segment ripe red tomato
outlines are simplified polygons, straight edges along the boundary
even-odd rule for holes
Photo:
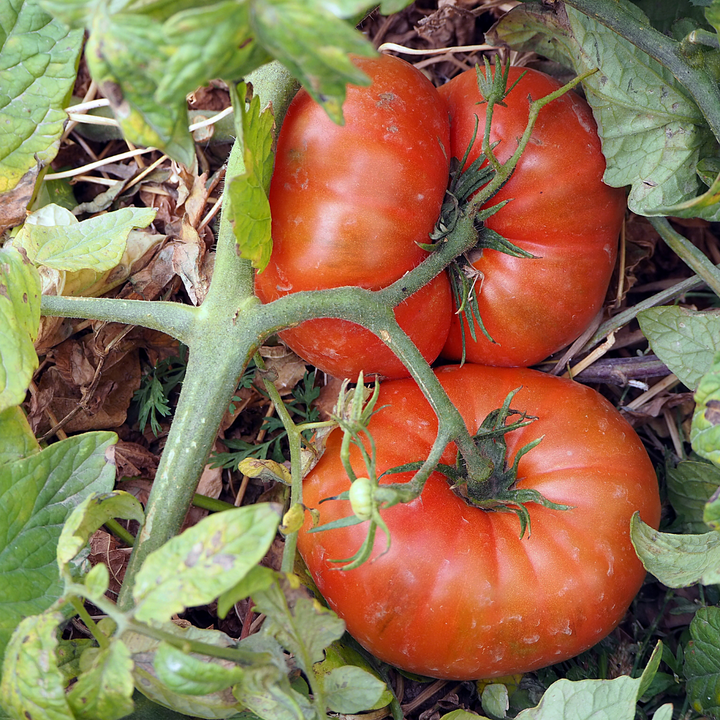
[[[269,266],[256,277],[256,294],[265,303],[294,292],[354,285],[369,289],[382,289],[404,275],[428,255],[416,243],[426,243],[440,213],[449,174],[449,127],[447,110],[435,87],[410,64],[388,55],[375,58],[355,58],[353,62],[374,80],[368,88],[349,86],[344,108],[345,126],[336,126],[306,92],[300,91],[291,105],[281,129],[270,194],[274,248]],[[334,376],[355,378],[360,370],[389,377],[408,376],[405,367],[375,335],[352,323],[330,319],[305,322],[280,334],[281,338],[304,359]],[[397,308],[396,318],[430,363],[437,357],[447,336],[452,311],[449,281],[444,273]]]
[[[648,524],[657,527],[660,515],[658,485],[652,465],[635,431],[607,401],[590,387],[530,370],[469,365],[439,368],[437,375],[473,434],[490,411],[501,406],[508,393],[520,387],[510,406],[538,417],[536,421],[505,436],[511,463],[518,449],[540,437],[544,439],[519,460],[518,487],[535,489],[554,502],[573,507],[564,511],[528,503],[531,534],[520,539],[520,521],[514,512],[491,512],[470,505],[453,492],[445,477],[434,472],[417,500],[381,511],[393,541],[385,555],[385,537],[378,531],[371,560],[353,570],[341,571],[330,560],[352,557],[366,536],[368,523],[308,534],[309,520],[299,534],[299,549],[321,593],[346,624],[349,632],[376,657],[410,672],[447,679],[488,678],[529,671],[567,659],[593,646],[619,623],[646,575],[629,539],[630,518],[636,510]],[[436,432],[438,420],[416,384],[409,379],[383,383],[369,428],[377,445],[377,473],[426,458]],[[304,504],[319,509],[321,525],[352,514],[348,500],[319,502],[348,490],[349,482],[339,457],[342,434],[338,429],[329,438],[325,454],[304,482]],[[357,477],[367,475],[358,453],[351,457]],[[407,482],[410,472],[383,477],[381,482]],[[442,463],[455,464],[453,445],[445,451]]]
[[[486,221],[488,226],[538,259],[515,258],[494,250],[484,250],[472,263],[479,273],[476,285],[480,314],[494,344],[476,327],[477,342],[472,341],[465,322],[468,361],[489,365],[524,366],[535,364],[575,340],[589,325],[602,306],[616,259],[617,243],[625,208],[624,190],[607,187],[601,180],[606,166],[590,107],[576,94],[570,91],[541,110],[530,141],[509,181],[489,204],[512,198],[510,203]],[[505,99],[507,107],[494,106],[490,142],[500,142],[494,151],[501,163],[512,155],[527,124],[529,99],[540,99],[561,85],[548,75],[529,69],[512,67],[509,74],[509,87],[522,73],[527,73]],[[451,109],[451,154],[461,159],[473,136],[476,115],[479,119],[478,134],[467,162],[473,161],[480,154],[486,113],[473,68],[455,78],[439,89]],[[462,350],[460,318],[455,315],[448,340],[442,354],[448,359],[459,360]]]

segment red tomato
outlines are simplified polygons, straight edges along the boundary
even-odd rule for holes
[[[294,292],[352,285],[377,290],[397,280],[428,256],[417,244],[426,243],[440,213],[449,173],[449,127],[446,107],[433,85],[411,65],[392,56],[353,59],[374,81],[368,88],[349,86],[344,108],[345,126],[336,126],[306,92],[300,91],[291,105],[281,129],[270,194],[274,248],[270,264],[256,279],[256,293],[264,303]],[[359,326],[338,320],[309,321],[281,333],[281,338],[305,360],[335,376],[356,378],[359,370],[389,377],[408,376],[405,367],[376,336]],[[452,310],[448,279],[444,273],[396,309],[397,319],[430,363],[437,357],[447,336]]]
[[[538,259],[515,258],[494,250],[484,250],[472,263],[480,274],[476,285],[480,314],[494,344],[476,327],[477,342],[472,341],[466,323],[467,360],[482,364],[508,366],[530,366],[574,341],[590,324],[602,306],[615,263],[618,239],[625,208],[624,190],[607,187],[601,180],[606,166],[590,107],[577,95],[570,91],[541,110],[530,141],[509,181],[489,204],[512,198],[509,204],[486,221],[488,226]],[[538,99],[556,90],[561,85],[549,76],[531,69],[512,67],[509,74],[509,87],[523,72],[527,73],[506,99],[507,107],[494,106],[490,142],[500,142],[494,151],[501,162],[512,156],[527,123],[529,99]],[[479,103],[481,97],[474,68],[455,78],[439,89],[451,109],[451,154],[461,159],[473,136],[476,115],[479,119],[478,135],[467,162],[473,161],[480,154],[487,106]],[[462,355],[460,319],[455,315],[443,356],[457,361]]]
[[[508,393],[520,387],[510,406],[538,417],[536,422],[505,435],[511,464],[519,448],[542,436],[542,441],[519,460],[518,487],[536,489],[549,500],[573,507],[556,511],[530,502],[531,534],[520,539],[520,521],[514,512],[491,512],[470,505],[453,492],[445,477],[434,472],[417,500],[381,511],[393,541],[385,555],[385,537],[378,531],[371,560],[353,570],[341,571],[330,560],[352,557],[366,536],[368,523],[308,534],[309,520],[299,534],[299,549],[321,593],[346,624],[349,632],[376,657],[408,671],[438,678],[459,679],[488,678],[529,671],[573,657],[599,641],[619,623],[646,575],[630,541],[629,524],[634,511],[655,528],[661,515],[658,488],[652,464],[634,430],[604,398],[586,386],[531,370],[464,365],[440,368],[437,375],[473,434],[490,411],[501,406]],[[377,447],[377,473],[427,457],[437,429],[437,419],[415,382],[410,379],[384,382],[369,427]],[[342,434],[338,429],[329,438],[325,454],[304,482],[304,504],[319,509],[321,525],[352,514],[349,501],[319,502],[347,490],[350,484],[339,457]],[[358,477],[367,475],[358,453],[351,458]],[[382,482],[407,482],[410,472],[383,477]],[[455,449],[451,445],[440,462],[454,465]]]

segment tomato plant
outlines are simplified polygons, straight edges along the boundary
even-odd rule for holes
[[[487,248],[470,257],[476,272],[475,290],[481,319],[492,341],[476,325],[473,341],[466,320],[455,315],[443,356],[453,360],[461,358],[463,344],[461,322],[465,325],[466,358],[473,363],[508,366],[531,366],[575,340],[586,329],[602,306],[615,262],[618,238],[625,207],[624,190],[607,187],[601,180],[606,166],[590,107],[576,93],[570,91],[541,110],[531,138],[509,182],[492,198],[490,205],[510,199],[509,203],[486,221],[487,226],[535,258],[519,258]],[[561,86],[555,79],[532,69],[512,67],[509,73],[508,88],[525,73],[505,99],[505,106],[495,105],[489,141],[498,144],[493,152],[502,163],[514,152],[527,122],[529,101],[549,94]],[[467,162],[480,156],[485,127],[485,109],[474,69],[461,74],[439,89],[449,106],[451,118],[451,153],[461,159],[473,137],[478,119],[477,135]]]
[[[292,102],[280,132],[270,195],[272,215],[273,251],[269,266],[256,277],[256,294],[265,303],[292,292],[354,285],[369,289],[380,289],[400,278],[428,255],[417,243],[426,243],[439,215],[448,179],[449,163],[449,131],[446,107],[432,84],[410,64],[390,56],[354,59],[355,64],[373,79],[371,87],[349,87],[344,109],[345,125],[335,125],[303,89]],[[376,336],[362,328],[343,320],[321,319],[309,321],[281,333],[282,339],[303,358],[334,376],[357,377],[359,370],[391,377],[408,375],[404,366]],[[438,356],[448,332],[451,312],[450,287],[444,272],[396,308],[396,318],[430,363]]]
[[[430,476],[420,496],[408,504],[394,506],[381,511],[393,541],[386,553],[384,538],[377,537],[370,561],[344,573],[331,561],[351,557],[367,534],[366,523],[309,533],[309,520],[300,535],[298,546],[320,591],[334,610],[346,621],[349,632],[374,655],[403,669],[428,676],[458,679],[493,677],[533,670],[575,656],[600,640],[618,624],[646,576],[631,544],[629,530],[631,516],[638,510],[645,521],[657,528],[660,512],[658,486],[652,464],[634,430],[608,402],[591,388],[526,369],[467,366],[446,366],[437,371],[441,383],[473,433],[510,392],[520,387],[510,406],[538,419],[505,435],[510,467],[519,450],[539,438],[543,439],[519,458],[517,489],[536,489],[549,501],[572,507],[563,511],[527,502],[531,532],[520,538],[520,524],[514,512],[482,510],[454,492],[445,476],[437,472]],[[369,427],[376,444],[378,473],[426,458],[435,436],[438,420],[413,380],[384,382]],[[341,431],[335,431],[329,438],[326,453],[304,482],[304,504],[319,509],[321,525],[352,514],[348,500],[319,502],[348,490],[348,479],[340,458]],[[411,473],[384,475],[380,483],[406,482]],[[454,464],[454,445],[445,450],[442,463]],[[359,455],[351,456],[355,473],[363,474]]]

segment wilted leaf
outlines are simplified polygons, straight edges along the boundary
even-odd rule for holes
[[[133,661],[129,650],[122,641],[114,637],[107,648],[98,650],[90,669],[80,675],[68,694],[67,699],[77,720],[117,720],[131,713],[134,707],[132,697],[134,689],[133,676]]]
[[[691,639],[684,653],[684,673],[687,680],[686,687],[688,696],[694,709],[701,713],[716,717],[720,714],[720,607],[703,607],[698,610],[689,627]]]
[[[685,587],[696,583],[711,584],[720,582],[720,533],[712,532],[697,535],[664,533],[653,529],[642,521],[636,512],[631,522],[631,540],[645,568],[667,586],[675,588]]]
[[[0,67],[0,205],[4,204],[3,194],[15,188],[27,172],[31,178],[38,167],[47,165],[55,158],[67,116],[63,108],[73,88],[83,35],[81,31],[70,31],[60,22],[51,18],[35,0],[20,2],[0,0],[0,15],[2,30],[2,60]]]
[[[52,720],[73,720],[74,716],[66,699],[63,678],[58,668],[55,652],[58,627],[63,618],[61,613],[56,612],[28,617],[21,622],[7,647],[0,686],[0,699],[16,718],[34,718]]]
[[[97,272],[107,271],[118,265],[125,251],[127,239],[131,230],[149,225],[155,217],[157,211],[153,208],[123,208],[116,211],[92,217],[68,226],[51,226],[36,224],[28,224],[24,229],[29,242],[38,249],[35,255],[29,257],[34,262],[57,270],[74,271],[91,269]]]
[[[40,319],[40,280],[37,271],[17,249],[9,247],[0,249],[0,413],[15,405],[19,405],[24,399],[34,372],[38,366],[38,359],[33,346],[33,341],[37,335]]]
[[[265,555],[275,535],[279,520],[276,508],[268,504],[256,504],[210,515],[148,556],[137,575],[133,591],[136,619],[150,623],[164,622],[187,607],[208,603],[240,581]]]
[[[712,366],[699,382],[695,395],[696,407],[693,417],[690,436],[693,449],[700,455],[710,460],[716,465],[720,466],[720,353],[714,359]]]
[[[653,351],[688,388],[694,389],[702,377],[710,368],[714,356],[720,349],[720,312],[710,311],[697,311],[676,306],[662,306],[638,312],[638,319],[641,329],[648,340]]]
[[[714,140],[700,110],[668,69],[600,22],[566,5],[554,5],[548,9],[532,2],[519,6],[506,15],[488,36],[490,42],[508,44],[517,50],[533,50],[571,67],[579,74],[595,68],[600,70],[583,82],[587,100],[593,109],[607,163],[604,181],[614,187],[632,186],[628,200],[629,209],[640,215],[665,215],[664,208],[691,200],[705,190],[694,170],[699,160],[713,153]],[[648,23],[641,11],[627,0],[618,0],[618,12],[627,14],[629,22]],[[717,204],[708,210],[689,211],[685,216],[720,217],[720,208]]]
[[[106,452],[116,439],[115,434],[103,432],[72,437],[54,444],[24,459],[0,466],[0,536],[4,544],[0,546],[0,655],[13,630],[22,618],[46,610],[63,593],[56,562],[56,548],[62,526],[71,511],[89,492],[110,492],[114,482],[114,466],[106,461]]]

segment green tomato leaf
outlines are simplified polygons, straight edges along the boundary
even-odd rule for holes
[[[366,75],[355,67],[348,57],[348,53],[370,56],[376,54],[371,44],[348,24],[317,4],[317,12],[309,12],[305,0],[265,0],[255,5],[251,21],[257,39],[270,53],[287,67],[335,122],[342,123],[342,104],[345,98],[345,84],[368,85],[369,81]]]
[[[23,410],[18,406],[13,406],[0,413],[0,465],[24,458],[31,454],[39,451],[40,447],[31,429]]]
[[[183,714],[193,717],[210,718],[224,718],[233,717],[243,709],[229,690],[194,696],[176,692],[158,679],[154,660],[161,643],[144,635],[128,632],[123,635],[123,639],[131,650],[135,662],[134,675],[137,688],[149,699]],[[223,648],[236,646],[236,641],[224,633],[214,630],[206,630],[195,627],[181,628],[173,623],[164,623],[162,629],[188,641],[197,641]],[[243,641],[239,644],[253,650],[257,643]],[[154,714],[148,716],[154,719]],[[264,647],[258,651],[263,652]]]
[[[492,683],[485,686],[482,692],[481,701],[483,709],[488,712],[492,717],[505,718],[509,707],[509,697],[507,687],[501,683]]]
[[[138,620],[151,623],[164,622],[185,608],[210,602],[239,582],[253,566],[259,562],[268,550],[273,539],[280,519],[276,507],[268,504],[257,504],[210,515],[148,556],[137,575],[133,593],[135,601],[135,615]]]
[[[83,36],[82,31],[70,31],[60,22],[51,18],[35,0],[14,1],[0,0],[0,26],[2,30],[2,42],[0,46],[0,207],[6,201],[3,195],[14,189],[26,174],[50,163],[56,156],[67,116],[63,108],[73,88]]]
[[[275,638],[279,643],[293,654],[298,665],[307,674],[311,672],[314,664],[323,660],[325,647],[341,637],[345,628],[344,622],[328,609],[323,607],[301,587],[291,585],[289,580],[283,580],[283,587],[276,583],[268,589],[257,592],[252,595],[257,611],[266,615],[263,631]]]
[[[715,717],[720,714],[720,607],[703,607],[698,610],[689,627],[691,639],[685,650],[684,673],[687,681],[686,686],[687,695],[693,707],[697,712]]]
[[[604,181],[614,187],[632,186],[627,204],[633,212],[642,215],[666,215],[665,209],[694,199],[704,188],[695,172],[699,160],[713,153],[714,141],[701,112],[669,70],[598,21],[568,6],[560,14],[532,2],[512,9],[487,36],[489,42],[509,45],[516,50],[535,50],[574,69],[577,74],[596,68],[598,72],[583,81],[587,99],[593,110],[607,163]],[[641,10],[626,0],[618,0],[619,12],[627,13],[635,22],[648,23]],[[716,204],[709,209],[674,213],[690,217],[700,216],[710,219],[720,215],[720,207]]]
[[[241,642],[241,646],[245,646],[259,652],[266,652],[271,659],[271,663],[247,668],[243,683],[233,688],[233,692],[238,701],[254,715],[247,720],[252,720],[256,716],[265,720],[297,720],[316,717],[317,712],[306,696],[293,688],[288,677],[288,669],[282,648],[269,636],[262,631]]]
[[[547,689],[538,706],[524,710],[516,716],[516,720],[633,720],[636,716],[636,704],[643,691],[648,685],[660,662],[661,645],[659,642],[645,671],[639,679],[623,676],[610,680],[589,680],[573,681],[562,679],[555,682]]]
[[[236,664],[228,661],[204,659],[197,655],[186,653],[163,641],[157,649],[153,663],[157,677],[162,682],[172,691],[184,695],[206,695],[224,690],[242,681],[244,676],[244,671]]]
[[[63,621],[62,613],[55,612],[28,617],[20,623],[7,647],[0,686],[0,699],[15,718],[36,718],[40,720],[73,720],[74,716],[66,698],[63,677],[58,668],[56,654],[58,625]]]
[[[270,110],[260,111],[260,97],[255,95],[246,109],[242,98],[233,103],[239,110],[241,118],[237,142],[243,149],[243,171],[228,180],[229,218],[235,235],[241,257],[250,260],[253,266],[261,271],[267,266],[272,252],[271,221],[268,194],[273,165],[273,134],[274,120]]]
[[[133,674],[133,661],[130,651],[123,642],[116,638],[111,640],[109,647],[102,649],[95,655],[91,668],[80,675],[68,694],[67,699],[76,720],[117,720],[131,713],[134,708],[132,697],[134,689]]]
[[[218,616],[224,619],[233,606],[239,601],[252,595],[253,593],[268,589],[275,581],[275,575],[273,571],[266,567],[258,565],[254,567],[234,586],[220,595],[218,599]]]
[[[8,247],[0,250],[0,413],[13,406],[18,405],[24,400],[33,375],[38,366],[38,359],[32,343],[37,336],[40,320],[40,280],[38,272],[16,248]]]
[[[68,226],[57,225],[51,226],[32,224],[26,225],[24,229],[28,242],[38,248],[35,256],[31,258],[34,262],[57,270],[74,271],[85,269],[100,271],[110,270],[118,265],[125,251],[128,237],[132,229],[145,227],[153,221],[157,211],[152,208],[124,208],[117,211],[96,216]]]
[[[114,483],[114,465],[107,461],[106,455],[117,438],[112,432],[96,432],[72,437],[54,444],[26,458],[0,466],[0,656],[13,630],[24,617],[44,611],[63,593],[56,562],[56,548],[63,524],[72,510],[91,492],[110,492]]]
[[[716,465],[720,467],[720,352],[714,359],[712,366],[699,382],[695,395],[696,408],[693,415],[690,438],[693,449],[700,455],[708,459]]]
[[[334,642],[325,648],[325,657],[323,661],[314,665],[313,670],[318,678],[324,673],[328,673],[338,668],[349,666],[354,666],[370,674],[377,680],[382,682],[378,674],[362,654],[341,639]],[[377,701],[371,706],[364,708],[368,710],[376,710],[387,706],[393,701],[393,695],[383,682],[384,689]]]
[[[687,460],[679,463],[674,468],[670,465],[666,466],[666,480],[669,500],[678,517],[677,524],[684,532],[693,533],[700,533],[707,532],[704,516],[706,503],[720,486],[720,469],[709,462],[701,460]]]
[[[129,520],[136,520],[142,524],[144,517],[142,505],[133,495],[123,491],[114,491],[107,493],[90,495],[77,507],[73,511],[63,527],[58,541],[57,552],[57,562],[61,574],[67,572],[69,564],[88,543],[93,534],[107,521],[114,518],[119,518]]]
[[[706,585],[720,582],[720,533],[712,532],[696,535],[679,535],[657,531],[643,522],[636,512],[631,522],[631,540],[645,568],[668,587],[678,588],[700,583]]]
[[[714,355],[720,350],[720,311],[697,311],[677,306],[662,306],[638,312],[638,319],[642,332],[648,340],[653,351],[688,388],[695,389],[702,376],[711,368]]]
[[[329,709],[337,713],[352,714],[368,710],[376,704],[387,689],[383,682],[361,668],[347,665],[332,670],[323,676],[326,701]]]
[[[253,38],[249,23],[250,3],[241,3],[231,0],[183,10],[170,17],[163,25],[165,52],[168,58],[164,66],[163,74],[153,78],[158,84],[155,98],[159,103],[172,102],[178,97],[184,97],[212,78],[225,78],[229,83],[239,80],[251,71],[271,60],[271,56]]]
[[[160,102],[155,97],[159,79],[164,76],[167,59],[167,50],[162,23],[146,15],[110,14],[105,4],[99,6],[94,14],[85,53],[91,74],[109,100],[124,136],[134,144],[158,148],[185,166],[191,166],[195,157],[194,143],[188,128],[187,104],[184,94],[176,97],[170,102]]]

